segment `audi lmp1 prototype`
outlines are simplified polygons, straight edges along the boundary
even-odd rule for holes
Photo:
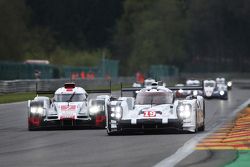
[[[108,106],[107,115],[106,113],[107,133],[110,135],[116,134],[125,131],[134,130],[138,131],[153,130],[161,130],[171,128],[193,132],[197,132],[199,130],[203,131],[205,127],[204,121],[205,119],[205,104],[204,100],[202,96],[190,96],[185,99],[175,99],[173,90],[180,88],[173,88],[171,90],[163,86],[159,86],[155,84],[155,86],[144,88],[138,91],[136,98],[132,97],[121,97],[117,100],[111,101]],[[126,91],[124,88],[122,91]],[[198,89],[203,89],[201,88],[195,88]],[[128,89],[129,91],[133,89]]]
[[[227,85],[226,85],[224,81],[217,78],[217,80],[216,81],[212,80],[204,80],[204,97],[209,98],[215,98],[224,99],[228,99]]]
[[[52,99],[48,97],[42,96],[38,96],[33,99],[35,100],[28,100],[28,130],[35,130],[44,127],[62,127],[89,126],[100,127],[104,128],[106,123],[105,111],[107,108],[107,104],[109,101],[109,96],[107,95],[98,96],[96,99],[88,100],[88,94],[83,88],[79,87],[75,87],[75,83],[66,83],[64,86],[56,90]],[[104,93],[109,93],[110,91],[99,90]],[[93,91],[96,93],[99,91]]]

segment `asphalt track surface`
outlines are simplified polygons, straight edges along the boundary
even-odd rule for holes
[[[173,130],[167,133],[153,134],[132,134],[121,136],[107,136],[105,129],[58,130],[27,131],[27,102],[18,103],[4,104],[0,105],[0,167],[27,167],[31,166],[42,167],[46,166],[61,167],[77,166],[86,167],[99,167],[120,166],[124,167],[131,166],[143,167],[152,166],[175,153],[184,143],[193,138],[197,134],[179,134]],[[232,111],[249,98],[250,94],[250,90],[234,88],[229,94],[229,100],[206,100],[206,131],[201,133],[207,133],[214,129],[214,125],[222,121],[226,120]],[[227,163],[235,158],[235,152],[226,151],[228,152],[218,151],[213,153],[206,151],[201,152],[195,151],[192,154],[178,164],[177,166],[208,166],[216,166],[220,164]]]

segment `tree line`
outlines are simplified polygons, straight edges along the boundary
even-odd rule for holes
[[[146,72],[150,65],[155,64],[164,64],[177,66],[181,71],[202,72],[216,72],[231,71],[244,72],[249,71],[250,60],[248,55],[250,52],[250,28],[250,1],[246,0],[142,0],[76,0],[72,1],[64,0],[12,0],[11,2],[7,0],[0,0],[0,54],[1,60],[8,60],[21,61],[30,58],[49,59],[52,63],[76,65],[86,65],[91,66],[97,64],[103,55],[120,61],[120,73],[123,75],[130,75],[137,71]]]

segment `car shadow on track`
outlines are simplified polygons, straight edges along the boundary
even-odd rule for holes
[[[139,131],[126,131],[112,135],[113,136],[128,136],[145,135],[176,135],[189,134],[191,135],[198,134],[193,132],[187,131],[185,131],[177,129],[167,129],[165,130],[148,130],[137,132]],[[198,132],[198,133],[202,133],[203,132]]]
[[[91,127],[41,127],[43,128],[34,129],[30,131],[51,131],[66,130],[103,130],[106,128]]]

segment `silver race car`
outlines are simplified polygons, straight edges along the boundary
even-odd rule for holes
[[[28,101],[28,130],[34,130],[39,129],[43,127],[62,127],[89,126],[100,127],[104,128],[106,123],[105,110],[107,110],[107,103],[109,103],[109,97],[111,96],[105,95],[99,96],[95,99],[91,100],[88,100],[88,93],[84,89],[80,87],[76,87],[74,83],[66,83],[64,86],[56,90],[53,99],[45,96],[38,96],[33,99]],[[96,90],[92,93],[110,93],[111,90]],[[49,93],[47,92],[39,92],[36,93]]]
[[[196,96],[203,96],[203,90],[196,90],[194,89],[190,90],[186,90],[180,89],[176,91],[175,92],[176,97],[183,98],[191,95]],[[186,85],[184,86],[191,87],[198,87],[202,86],[200,81],[198,80],[190,80],[190,79],[186,81]],[[185,85],[183,84],[176,84],[176,87],[182,87]]]
[[[113,135],[125,131],[133,130],[137,131],[154,130],[159,130],[171,128],[176,128],[180,130],[183,130],[192,132],[203,131],[205,127],[205,104],[204,100],[202,96],[190,96],[185,99],[175,99],[173,90],[180,89],[174,87],[169,89],[163,86],[158,86],[157,84],[153,84],[153,86],[141,89],[137,93],[136,98],[132,97],[121,97],[116,100],[110,102],[106,115],[107,131],[108,135]],[[125,88],[121,91],[132,91],[132,88]],[[199,90],[203,87],[196,87],[195,90]],[[182,89],[187,90],[184,86]]]

